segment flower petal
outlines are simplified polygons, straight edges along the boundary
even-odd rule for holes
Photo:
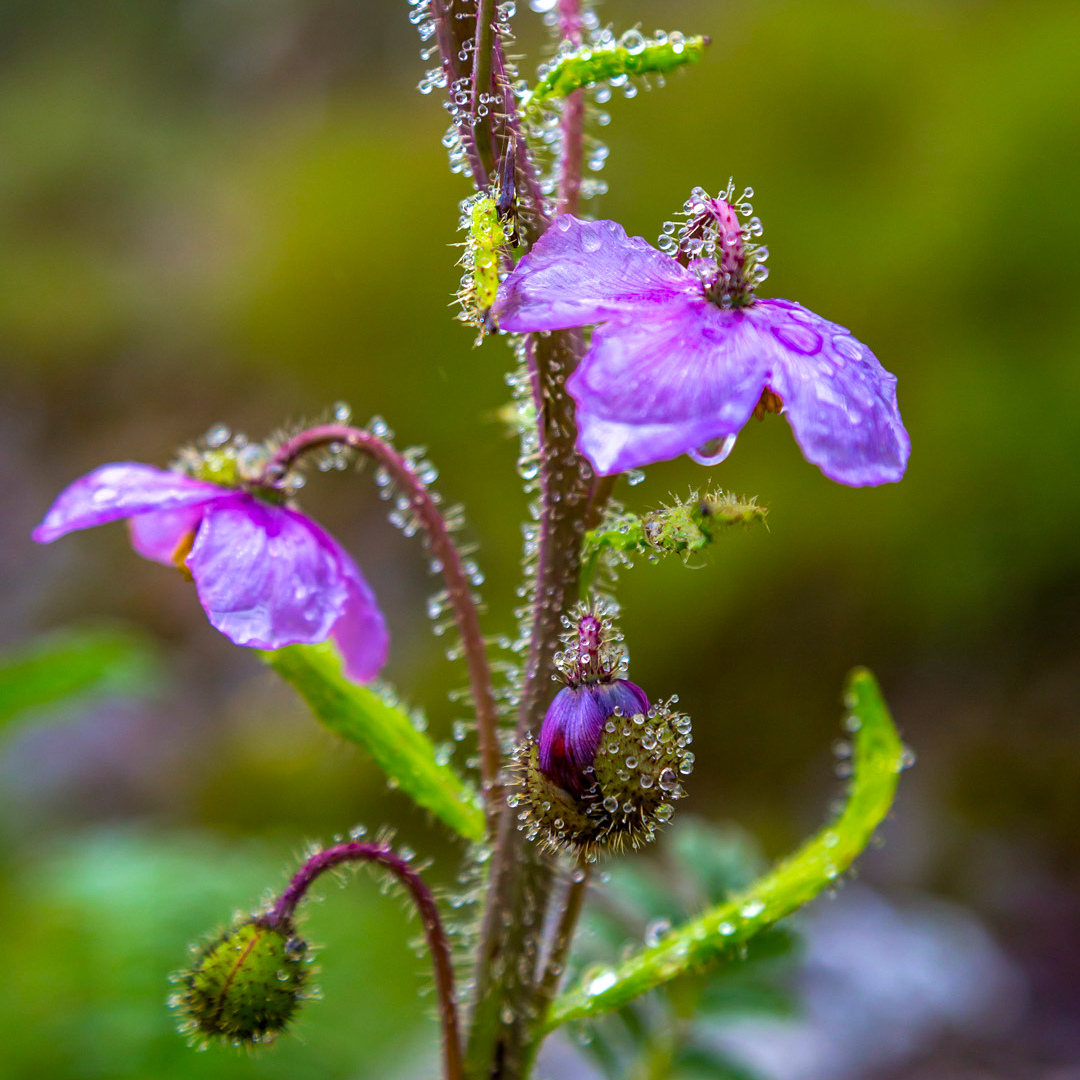
[[[910,440],[901,420],[896,397],[896,377],[886,371],[868,348],[852,336],[849,331],[790,301],[766,300],[755,304],[754,313],[775,339],[774,360],[769,385],[782,399],[785,413],[804,456],[832,480],[852,486],[877,485],[902,479],[910,452]]]
[[[174,554],[185,537],[195,533],[205,511],[203,505],[132,516],[128,522],[131,543],[136,552],[145,558],[170,566],[174,565]]]
[[[356,682],[366,683],[374,680],[387,659],[389,643],[389,635],[385,620],[377,604],[374,594],[356,563],[337,541],[310,520],[308,524],[336,554],[341,575],[347,589],[347,596],[340,614],[331,631],[342,657],[346,676]]]
[[[69,532],[144,513],[198,505],[228,496],[229,492],[220,486],[189,478],[177,473],[138,463],[107,464],[73,482],[58,497],[32,535],[38,543],[48,543]]]
[[[514,331],[545,331],[593,324],[621,314],[639,316],[682,295],[700,293],[699,280],[670,257],[659,252],[640,237],[629,238],[623,228],[614,221],[582,221],[568,214],[557,218],[499,288],[493,311],[502,329]]]
[[[595,329],[591,347],[566,385],[577,404],[578,446],[602,476],[672,458],[742,429],[759,400],[768,376],[768,359],[761,346],[761,333],[748,314],[752,309],[719,309],[701,297],[672,300],[665,306],[633,321],[618,319]]]
[[[327,542],[321,530],[301,514],[286,508],[266,505],[245,494],[237,494],[208,506],[187,563],[210,622],[236,644],[273,650],[295,643],[314,643],[326,640],[346,608],[350,591],[335,547]]]

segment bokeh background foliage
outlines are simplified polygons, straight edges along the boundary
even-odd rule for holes
[[[414,92],[423,68],[405,5],[337,0],[109,0],[91,4],[0,2],[0,454],[8,495],[0,526],[0,644],[10,652],[50,631],[108,617],[157,661],[64,702],[35,702],[0,733],[0,915],[6,938],[0,1031],[0,1076],[410,1076],[422,1072],[432,1033],[401,907],[362,879],[312,911],[310,936],[322,943],[326,1000],[308,1009],[302,1036],[257,1059],[219,1050],[190,1056],[161,1002],[187,942],[277,885],[303,840],[390,818],[449,882],[455,843],[386,787],[368,760],[330,740],[259,662],[209,630],[185,582],[132,556],[118,527],[35,550],[27,536],[58,487],[103,460],[167,461],[175,446],[221,420],[256,435],[344,398],[362,419],[381,412],[405,443],[427,443],[449,500],[468,498],[470,535],[480,542],[491,631],[508,628],[524,507],[499,411],[510,354],[495,341],[477,350],[446,308],[456,283],[456,201],[466,190],[445,168],[439,104]],[[635,679],[655,695],[676,691],[697,725],[691,813],[741,822],[776,856],[816,824],[835,789],[830,755],[843,673],[856,661],[875,668],[921,765],[907,776],[886,846],[863,860],[863,878],[891,897],[930,892],[959,904],[996,937],[1025,988],[1013,1029],[924,1040],[902,1060],[930,1076],[992,1060],[999,1074],[1038,1075],[1080,1063],[1080,919],[1077,908],[1080,802],[1080,663],[1078,266],[1080,139],[1080,11],[1074,3],[742,0],[602,5],[601,19],[712,35],[707,59],[654,93],[611,102],[609,193],[589,208],[652,238],[694,185],[753,184],[772,257],[766,294],[793,298],[855,331],[896,375],[915,453],[899,486],[854,492],[828,483],[801,459],[782,420],[748,428],[729,462],[708,473],[686,460],[655,467],[625,498],[642,507],[711,481],[767,503],[770,529],[727,536],[704,569],[668,563],[625,575],[625,624]],[[449,739],[457,712],[445,693],[461,683],[422,615],[433,584],[364,479],[317,478],[304,503],[357,553],[389,615],[395,642],[388,676],[427,709],[436,736]],[[543,38],[537,17],[522,10],[516,24],[533,57]]]

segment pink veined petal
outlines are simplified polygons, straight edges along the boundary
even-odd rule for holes
[[[578,446],[602,476],[672,458],[742,429],[759,400],[769,374],[768,361],[760,346],[759,333],[743,309],[721,310],[699,296],[674,301],[638,320],[614,320],[597,328],[586,356],[568,381],[567,388],[577,405]]]
[[[205,511],[204,503],[200,505],[137,515],[130,518],[128,524],[132,546],[142,557],[170,566],[174,565],[174,554],[183,540],[196,531]]]
[[[885,370],[870,350],[843,328],[790,301],[765,300],[754,305],[755,317],[772,338],[773,364],[770,386],[782,399],[785,413],[802,453],[830,479],[851,486],[866,486],[898,481],[904,475],[910,451],[910,440],[900,416],[896,395],[896,378]]]
[[[356,563],[334,538],[313,522],[308,525],[321,536],[324,542],[335,551],[341,576],[347,587],[347,596],[340,614],[331,631],[342,657],[344,672],[349,679],[359,683],[366,683],[375,679],[387,659],[389,644],[389,634],[386,623],[373,592]]]
[[[290,509],[266,505],[243,493],[208,506],[187,563],[210,623],[236,644],[267,649],[326,640],[345,608],[350,593],[335,550],[308,518]]]
[[[140,514],[200,505],[229,495],[228,491],[217,485],[189,478],[177,473],[138,463],[107,464],[73,482],[57,498],[32,535],[38,543],[49,543],[69,532]]]
[[[697,278],[667,255],[662,254],[640,237],[630,238],[616,221],[582,221],[568,214],[557,218],[499,287],[494,313],[502,329],[514,331],[552,330],[594,324],[619,315],[648,316],[650,308],[668,303],[674,298],[701,292]]]

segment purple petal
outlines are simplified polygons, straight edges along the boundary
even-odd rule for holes
[[[884,369],[871,351],[844,328],[824,319],[793,302],[770,300],[757,302],[753,310],[776,342],[769,385],[784,402],[784,410],[803,455],[832,480],[852,486],[866,486],[898,481],[904,475],[910,451],[910,439],[902,423],[896,399],[896,378]]]
[[[309,527],[335,552],[341,576],[346,585],[347,593],[345,602],[331,632],[342,656],[344,672],[348,678],[360,684],[374,680],[387,659],[389,643],[389,633],[383,616],[371,589],[356,563],[337,541],[312,521],[308,521]]]
[[[32,535],[38,543],[48,543],[69,532],[144,513],[194,506],[227,496],[228,492],[220,486],[189,478],[173,472],[138,463],[114,463],[99,468],[75,481],[60,494]]]
[[[578,446],[602,476],[679,456],[712,440],[738,432],[750,417],[766,383],[769,370],[761,333],[749,316],[753,309],[721,309],[700,297],[679,299],[632,321],[619,319],[594,330],[591,347],[566,385],[577,404]]]
[[[337,550],[305,516],[286,508],[266,505],[245,494],[237,494],[208,507],[187,562],[210,622],[236,644],[268,649],[294,644],[324,642],[347,607],[351,585],[344,576]]]
[[[620,679],[609,683],[597,683],[565,688],[558,693],[547,710],[539,736],[538,763],[541,770],[567,791],[580,796],[591,783],[585,772],[592,767],[605,723],[618,708],[626,716],[648,711],[649,705],[645,692],[628,680]]]
[[[493,311],[502,329],[514,331],[552,330],[594,324],[621,314],[639,316],[682,295],[700,294],[700,284],[695,276],[639,237],[629,238],[623,228],[614,221],[588,222],[566,215],[557,218],[499,288]]]
[[[174,555],[183,540],[196,531],[205,511],[203,505],[137,515],[130,518],[128,524],[132,547],[143,557],[170,566],[174,565]]]

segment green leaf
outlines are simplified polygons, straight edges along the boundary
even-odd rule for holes
[[[342,673],[340,659],[330,642],[317,645],[296,645],[262,654],[269,664],[296,689],[326,728],[368,751],[385,773],[411,798],[467,839],[478,841],[484,837],[485,819],[475,794],[449,766],[439,763],[433,742],[413,724],[407,714],[372,689],[352,683]]]
[[[522,103],[524,109],[536,109],[554,100],[564,98],[575,91],[607,79],[654,74],[664,75],[686,64],[696,63],[703,55],[709,39],[703,36],[686,37],[677,32],[654,39],[646,39],[637,31],[630,31],[617,42],[603,46],[585,45],[560,57]]]
[[[155,681],[156,663],[146,639],[112,627],[84,630],[58,632],[0,657],[0,727],[36,709],[64,704],[83,695],[94,693],[144,693]]]
[[[556,999],[544,1025],[548,1031],[568,1021],[596,1016],[620,1008],[647,991],[731,953],[761,931],[795,911],[829,886],[861,853],[892,804],[899,774],[905,766],[905,753],[871,672],[857,668],[848,677],[845,700],[850,712],[847,728],[854,732],[854,770],[846,805],[840,817],[746,890],[667,935],[660,944],[641,952],[614,968],[586,973],[582,986]]]

